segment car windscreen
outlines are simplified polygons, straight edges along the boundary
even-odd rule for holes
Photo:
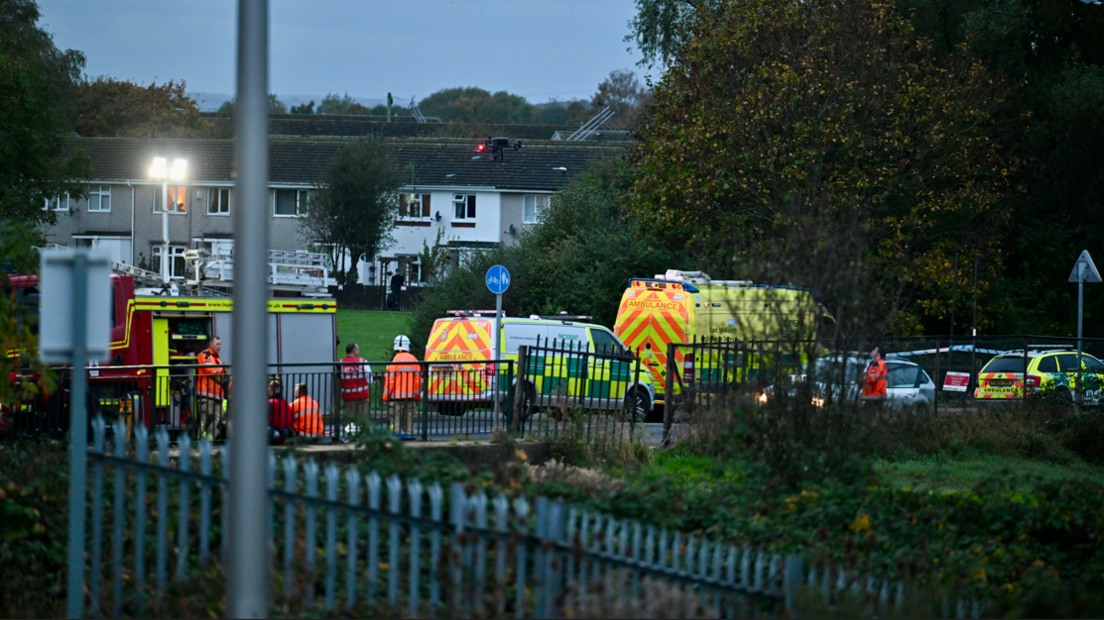
[[[909,364],[890,364],[888,370],[887,387],[892,388],[909,388],[916,387],[919,383],[920,367]]]
[[[1022,373],[1024,369],[1024,358],[1021,356],[999,356],[994,358],[983,367],[981,373]]]
[[[836,384],[840,383],[842,361],[837,359],[820,359],[815,362],[815,372],[811,373],[811,364],[805,364],[803,370],[805,375],[815,374],[815,378],[811,379],[819,382]],[[845,383],[849,384],[857,382],[861,373],[865,370],[866,364],[856,359],[848,360]]]
[[[1088,372],[1099,374],[1104,374],[1104,363],[1095,358],[1087,356],[1083,356],[1083,361]]]

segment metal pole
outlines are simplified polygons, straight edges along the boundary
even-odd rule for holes
[[[953,287],[951,308],[950,325],[950,335],[952,339],[952,346],[953,342],[955,319],[955,311],[958,287],[959,265],[959,254],[956,252],[954,263],[954,274],[953,278],[954,282]]]
[[[167,178],[163,178],[162,187],[162,253],[161,268],[163,284],[167,287],[170,279],[168,263],[169,259],[169,239],[168,216],[168,207]]]
[[[502,328],[501,324],[502,314],[502,295],[500,292],[496,297],[495,345],[495,358],[494,389],[494,395],[493,432],[498,432],[502,430],[502,426],[500,418],[499,383],[501,370],[499,361],[503,358],[501,350],[501,336]]]
[[[71,358],[70,401],[70,454],[69,471],[70,481],[69,504],[67,617],[80,618],[84,616],[83,601],[85,529],[86,472],[87,460],[86,361],[87,321],[87,258],[85,252],[77,251],[73,258],[73,299],[78,305],[78,310],[74,312],[73,339],[74,344]]]
[[[268,0],[239,0],[235,169],[237,173],[238,206],[234,213],[235,249],[235,282],[233,298],[233,339],[235,387],[235,418],[232,423],[229,498],[228,616],[238,618],[264,618],[268,610],[267,584],[269,575],[269,562],[264,511],[257,508],[266,505],[267,453],[267,397],[265,384],[267,352],[267,266],[268,224],[266,213],[268,158],[267,46]]]
[[[1078,262],[1078,317],[1077,332],[1078,342],[1077,346],[1078,360],[1078,371],[1076,389],[1076,402],[1083,402],[1082,360],[1083,293],[1085,262]]]
[[[973,293],[973,314],[972,335],[970,377],[968,382],[968,386],[972,384],[976,388],[977,383],[974,379],[976,368],[977,307],[978,264],[979,260],[977,255],[975,255],[974,266]]]

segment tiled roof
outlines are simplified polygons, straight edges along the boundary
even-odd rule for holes
[[[555,191],[563,186],[564,174],[552,168],[566,167],[568,181],[601,160],[626,154],[630,145],[621,143],[544,141],[524,142],[521,150],[507,150],[503,161],[491,161],[474,150],[480,140],[440,139],[390,139],[389,143],[405,179],[417,185],[433,186],[484,187],[507,189]],[[188,160],[187,178],[193,183],[214,182],[229,182],[233,180],[233,140],[185,139],[73,138],[70,146],[84,149],[91,157],[96,180],[134,180],[147,178],[152,157],[184,158]],[[272,137],[270,144],[270,183],[310,186],[318,181],[323,170],[340,146],[349,142],[347,138],[300,138]]]
[[[439,123],[419,123],[408,117],[398,117],[387,123],[386,117],[351,115],[270,115],[269,131],[272,136],[341,136],[348,137],[373,136],[391,138],[429,138],[468,137],[477,138],[505,136],[515,140],[551,140],[558,131],[561,136],[571,135],[580,125],[502,125]],[[230,137],[233,133],[233,115],[223,113],[202,113],[203,117],[214,125],[215,135]],[[593,135],[590,140],[601,139],[623,140],[628,137],[624,132],[606,131],[601,136]]]

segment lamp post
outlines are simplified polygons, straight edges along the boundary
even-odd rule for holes
[[[176,181],[184,178],[187,163],[185,159],[178,158],[174,159],[171,168],[168,164],[168,160],[163,157],[154,157],[149,174],[151,178],[162,180],[162,252],[160,269],[163,283],[167,288],[169,281],[169,245],[168,222],[168,198],[167,181],[171,178]]]
[[[566,188],[566,177],[567,167],[555,167],[551,169],[555,171],[560,171],[562,174],[562,187]]]

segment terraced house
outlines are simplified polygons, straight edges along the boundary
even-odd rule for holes
[[[451,138],[388,138],[394,158],[407,181],[400,190],[400,203],[391,246],[357,268],[362,284],[381,284],[386,272],[398,270],[413,285],[424,280],[418,258],[425,246],[442,245],[454,262],[466,251],[516,243],[525,228],[534,224],[557,190],[599,161],[625,154],[628,143],[616,141],[590,142],[540,141],[524,142],[519,150],[509,150],[501,160],[492,160],[476,149],[482,140]],[[45,229],[48,242],[59,245],[107,248],[117,261],[159,271],[162,259],[162,213],[167,212],[171,278],[184,278],[184,251],[197,248],[228,255],[233,249],[232,213],[236,207],[232,139],[147,139],[74,137],[71,145],[90,154],[94,172],[87,200],[73,200],[61,195],[43,207],[57,211],[57,223]],[[304,233],[301,223],[311,191],[317,188],[321,173],[340,146],[351,137],[275,137],[271,139],[268,201],[271,249],[321,251]],[[187,160],[184,179],[169,181],[167,205],[163,204],[161,180],[149,177],[154,157]]]

